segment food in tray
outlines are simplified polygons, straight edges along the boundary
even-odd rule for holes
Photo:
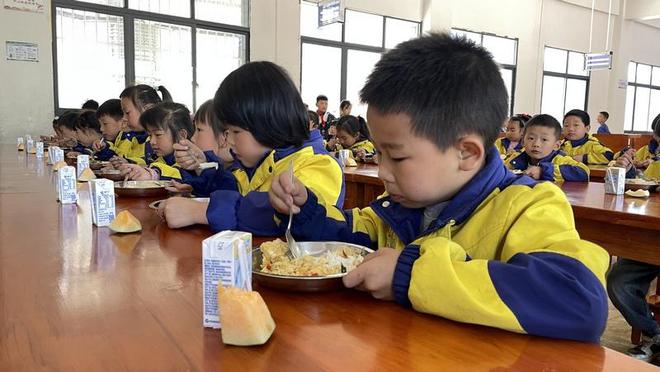
[[[114,232],[121,233],[130,233],[140,231],[142,228],[140,221],[132,214],[127,210],[125,210],[118,213],[108,227]]]
[[[92,180],[97,178],[93,171],[89,168],[85,168],[81,173],[79,177],[78,176],[78,181],[85,182]]]
[[[318,256],[307,255],[297,259],[290,259],[287,255],[288,248],[287,243],[279,239],[264,243],[260,246],[263,258],[261,265],[261,272],[271,274],[287,276],[327,276],[351,271],[363,261],[363,257],[358,249],[347,245],[342,247],[331,249]]]
[[[654,186],[658,184],[658,182],[657,181],[641,179],[642,178],[635,178],[633,179],[626,179],[626,184],[634,185],[647,186]]]
[[[218,306],[220,310],[220,323],[222,327],[221,335],[223,343],[227,344],[240,346],[261,345],[267,342],[275,328],[275,323],[263,299],[258,292],[252,291],[247,291],[240,288],[230,287],[223,287],[221,283],[218,286]]]
[[[123,188],[127,189],[130,188],[137,189],[156,188],[160,188],[165,187],[170,185],[172,183],[169,181],[160,181],[155,180],[151,181],[135,181],[117,182],[115,185],[116,188]]]

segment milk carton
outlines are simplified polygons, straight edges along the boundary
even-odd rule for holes
[[[217,288],[219,281],[224,286],[238,287],[251,292],[252,268],[252,237],[250,233],[235,231],[223,231],[204,240],[202,244],[203,254],[202,260],[203,272],[203,327],[220,328],[218,303],[217,294]]]
[[[23,151],[25,147],[25,142],[23,137],[18,137],[17,140],[17,147],[18,151]]]
[[[114,182],[107,179],[96,179],[88,181],[89,187],[90,202],[92,215],[92,223],[99,227],[107,226],[115,219],[115,203]]]
[[[36,143],[36,157],[40,159],[42,159],[44,156],[44,143],[40,141]]]
[[[620,195],[624,193],[625,186],[626,172],[625,168],[613,167],[608,167],[606,171],[605,180],[605,194],[611,194]]]
[[[75,168],[71,166],[65,166],[60,169],[58,173],[58,198],[62,204],[69,204],[76,203],[77,201],[76,177]]]
[[[77,158],[77,177],[80,177],[81,173],[85,170],[83,169],[89,168],[89,155],[78,155]]]
[[[31,138],[26,140],[26,151],[31,154],[34,153],[36,153],[35,144],[34,146],[34,142]]]

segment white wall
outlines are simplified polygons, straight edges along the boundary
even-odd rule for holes
[[[44,13],[36,13],[11,10],[0,8],[0,83],[0,143],[15,143],[17,137],[26,134],[35,135],[52,131],[51,126],[54,108],[50,7],[49,3]],[[37,43],[39,47],[39,62],[7,61],[5,44],[7,40]]]
[[[422,30],[445,30],[455,27],[519,38],[517,81],[514,112],[538,112],[540,108],[543,64],[543,47],[547,45],[586,52],[588,48],[589,25],[591,0],[346,0],[346,8],[423,22]],[[0,143],[14,143],[15,137],[28,133],[33,134],[48,133],[53,115],[53,88],[50,11],[50,1],[47,0],[46,13],[31,13],[0,9],[0,41],[3,45],[0,67]],[[614,68],[610,71],[597,71],[592,74],[588,107],[589,112],[594,115],[605,108],[612,114],[611,129],[622,132],[625,107],[625,89],[617,89],[617,80],[627,78],[627,62],[633,60],[660,66],[660,47],[655,46],[660,38],[660,29],[626,19],[626,8],[636,15],[643,14],[645,9],[640,10],[638,0],[613,0],[612,35],[612,48],[614,52]],[[251,60],[271,60],[285,67],[299,86],[300,66],[299,0],[251,0],[251,19],[250,50]],[[40,48],[40,61],[36,63],[6,61],[4,44],[6,40],[37,42]],[[604,51],[608,0],[597,0],[594,25],[593,51]]]

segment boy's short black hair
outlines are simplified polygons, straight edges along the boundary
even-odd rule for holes
[[[226,125],[236,126],[249,131],[261,145],[271,148],[300,147],[309,137],[309,123],[302,99],[295,85],[285,70],[272,62],[264,61],[246,63],[232,72],[223,80],[214,97],[214,107],[219,120]]]
[[[214,108],[212,99],[209,99],[202,104],[195,113],[193,121],[196,123],[201,121],[208,125],[211,129],[215,137],[217,137],[224,133],[226,129],[217,117]]]
[[[317,104],[320,101],[325,100],[323,101],[328,101],[328,97],[325,95],[318,95],[316,99]]]
[[[497,65],[488,51],[463,37],[455,37],[445,33],[432,33],[426,36],[404,42],[385,54],[377,64],[360,93],[361,100],[382,114],[404,113],[410,117],[414,134],[432,140],[442,151],[452,146],[465,134],[477,134],[483,139],[485,148],[491,148],[508,114],[508,94]]]
[[[584,124],[585,126],[589,126],[590,124],[590,117],[588,113],[582,110],[576,109],[572,109],[565,114],[563,120],[570,116],[575,116],[579,118]]]
[[[545,127],[553,129],[556,140],[560,139],[562,131],[562,126],[557,119],[550,115],[546,114],[539,114],[536,115],[526,122],[525,127],[526,130],[533,127]]]
[[[312,121],[314,124],[314,128],[317,128],[319,125],[320,119],[318,113],[317,113],[314,111],[309,110],[307,111],[308,121]]]
[[[109,99],[102,104],[96,111],[96,117],[99,119],[104,116],[108,116],[112,118],[117,121],[122,120],[123,116],[123,113],[121,105],[121,99]]]
[[[64,127],[72,131],[76,131],[76,126],[80,112],[79,110],[68,110],[61,115],[58,119],[58,124],[57,122],[58,127]]]
[[[79,115],[76,124],[76,130],[92,130],[98,133],[101,133],[100,123],[99,122],[96,115],[96,112],[92,110],[82,110]]]
[[[97,110],[99,107],[99,103],[96,101],[92,99],[86,100],[83,104],[81,108],[85,110]]]
[[[603,111],[599,112],[599,113],[604,116],[606,120],[609,119],[609,113],[605,111]]]
[[[342,100],[340,104],[340,110],[343,110],[353,105],[351,103],[349,100]]]
[[[653,132],[655,135],[660,137],[660,114],[659,114],[653,119],[651,127]]]
[[[185,130],[185,138],[190,139],[194,133],[194,129],[191,118],[190,112],[183,104],[171,102],[163,102],[151,107],[142,113],[139,118],[140,123],[146,130],[169,130],[172,136],[174,142],[178,142],[182,138],[178,138],[180,130]]]

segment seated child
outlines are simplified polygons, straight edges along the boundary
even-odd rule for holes
[[[227,175],[232,174],[235,179],[230,188],[227,184],[210,194],[210,203],[202,203],[183,198],[171,198],[161,205],[160,213],[164,215],[169,226],[175,228],[197,223],[209,224],[213,231],[240,230],[263,236],[282,236],[285,230],[277,225],[274,220],[275,212],[268,202],[268,194],[273,176],[286,171],[292,166],[294,173],[311,190],[329,205],[342,206],[344,197],[344,187],[342,170],[339,164],[323,147],[323,138],[318,130],[309,131],[309,122],[300,94],[284,69],[272,63],[263,61],[247,63],[230,73],[222,82],[214,98],[214,108],[219,120],[229,131],[228,141],[236,161],[231,169],[217,169],[215,178],[227,180]]]
[[[597,138],[589,134],[590,120],[588,113],[579,109],[574,109],[565,114],[563,122],[563,133],[565,139],[560,149],[576,160],[585,164],[607,164],[613,159],[614,155],[610,149],[601,144]]]
[[[608,308],[604,284],[610,256],[601,247],[581,239],[576,231],[571,207],[561,189],[551,182],[537,182],[526,176],[517,177],[507,170],[493,144],[508,112],[508,97],[498,66],[487,51],[467,39],[434,33],[401,43],[383,55],[361,91],[361,100],[367,104],[369,129],[379,157],[379,175],[388,194],[366,208],[343,211],[330,205],[312,189],[285,173],[275,176],[269,195],[282,225],[286,226],[291,204],[295,214],[291,232],[301,241],[334,240],[354,243],[379,249],[343,278],[345,286],[368,291],[376,298],[393,300],[422,312],[458,321],[496,327],[515,332],[593,342],[598,342],[606,323]]]
[[[354,157],[359,160],[364,160],[367,155],[372,155],[376,152],[373,144],[369,139],[369,133],[366,121],[360,116],[356,117],[351,115],[341,116],[337,124],[337,139],[342,149],[350,149]]]
[[[530,118],[526,118],[521,115],[512,116],[507,122],[506,127],[505,137],[499,138],[495,141],[495,145],[501,155],[508,156],[513,155],[514,153],[522,151],[523,145],[523,131],[525,127],[525,122]]]
[[[606,122],[609,118],[609,113],[605,111],[600,111],[597,117],[597,121],[599,124],[599,126],[597,130],[597,134],[611,134],[609,130],[609,128]]]
[[[526,123],[524,134],[524,151],[509,158],[506,163],[509,168],[523,171],[527,175],[537,180],[556,181],[575,181],[588,182],[590,169],[584,164],[579,162],[560,151],[562,127],[556,119],[550,115],[542,114],[533,117]]]
[[[115,156],[129,156],[133,144],[131,140],[130,132],[128,132],[126,123],[123,119],[123,112],[121,106],[121,100],[117,99],[110,99],[103,103],[96,111],[96,116],[100,124],[101,132],[103,136],[102,140],[95,141],[92,146],[95,152],[95,157],[100,160],[108,160]]]
[[[95,142],[99,141],[102,137],[100,124],[96,116],[95,110],[83,110],[79,114],[75,129],[75,135],[79,146],[82,146],[80,152],[86,154],[91,155],[95,152],[92,147]]]
[[[616,159],[615,166],[627,169],[626,178],[637,178],[638,176],[642,176],[647,179],[660,180],[660,156],[651,157],[648,162],[644,162],[647,166],[645,170],[641,169],[637,170],[637,153],[634,149],[630,148],[621,153],[621,155]],[[653,119],[652,125],[654,138],[660,138],[660,114]]]
[[[132,180],[180,180],[188,176],[188,172],[180,168],[176,162],[173,145],[181,139],[190,139],[194,130],[189,111],[184,105],[172,102],[162,102],[144,111],[140,116],[140,123],[147,131],[150,137],[150,143],[154,153],[159,157],[147,167],[135,164],[122,164],[119,169]]]
[[[652,125],[653,137],[650,141],[649,144],[642,147],[636,151],[635,156],[635,162],[634,164],[636,168],[644,169],[648,167],[653,161],[660,159],[660,130],[656,129],[660,123],[660,114],[653,119]]]
[[[67,153],[74,157],[77,155],[84,153],[84,146],[78,144],[76,133],[76,124],[80,114],[80,110],[68,110],[59,116],[57,124],[58,129],[61,135],[61,139],[59,142],[59,146],[72,149]]]
[[[129,136],[132,146],[129,154],[122,157],[116,157],[112,158],[113,164],[116,168],[119,164],[129,162],[144,165],[150,164],[154,159],[154,154],[149,142],[149,136],[146,132],[146,130],[140,123],[140,115],[149,108],[161,102],[172,102],[172,98],[168,90],[164,86],[159,86],[158,89],[162,95],[162,99],[158,94],[157,90],[150,86],[141,84],[128,87],[122,91],[120,95],[122,111],[124,112],[124,118],[130,131]]]
[[[316,112],[309,110],[307,112],[309,123],[309,129],[310,131],[316,129],[318,129],[319,125],[319,116]]]

